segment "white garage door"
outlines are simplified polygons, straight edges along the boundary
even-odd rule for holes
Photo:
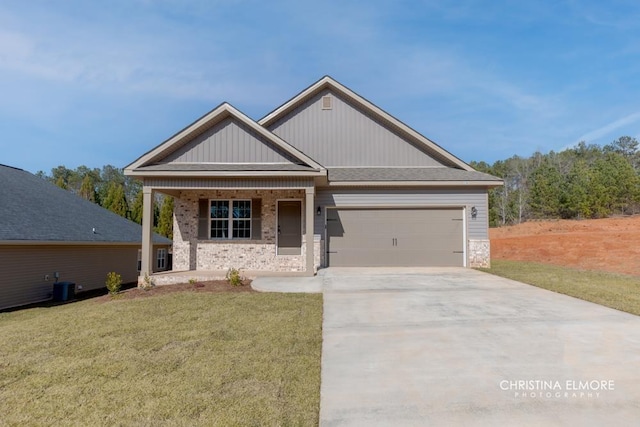
[[[459,208],[425,209],[395,209],[327,209],[327,257],[329,266],[464,266],[464,231],[463,210]]]

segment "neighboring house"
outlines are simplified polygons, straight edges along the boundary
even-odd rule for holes
[[[488,210],[488,189],[503,184],[500,179],[477,171],[436,144],[327,75],[257,122],[225,102],[124,168],[125,174],[142,179],[144,187],[143,252],[142,273],[149,271],[153,255],[149,245],[154,191],[175,196],[173,256],[173,271],[224,270],[232,267],[259,272],[276,272],[312,275],[319,266],[485,266],[489,265]]]
[[[0,165],[0,282],[0,309],[47,300],[52,297],[53,285],[56,280],[75,283],[78,291],[85,291],[105,287],[107,272],[114,271],[121,275],[125,283],[136,281],[139,275],[141,239],[141,226],[56,186],[21,169]],[[158,259],[153,266],[154,271],[165,270],[171,241],[158,235],[154,235],[154,253]]]

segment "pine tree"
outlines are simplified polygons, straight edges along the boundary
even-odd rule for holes
[[[60,188],[67,190],[68,188],[67,184],[63,177],[62,176],[58,177],[54,184]]]
[[[173,238],[173,219],[174,201],[173,197],[165,196],[163,200],[159,215],[158,222],[157,232],[162,235],[171,239]]]
[[[138,224],[142,224],[143,210],[143,193],[141,188],[136,195],[130,212],[130,219]]]
[[[103,207],[121,216],[126,218],[128,214],[128,208],[123,186],[120,184],[114,182],[110,182],[108,189],[107,194],[104,200]]]
[[[90,201],[96,203],[97,194],[96,193],[94,182],[90,175],[87,174],[83,179],[80,189],[79,195],[85,199]]]

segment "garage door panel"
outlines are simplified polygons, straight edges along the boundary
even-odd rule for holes
[[[327,209],[328,265],[334,266],[464,266],[462,209]]]

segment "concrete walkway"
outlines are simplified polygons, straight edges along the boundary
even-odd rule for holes
[[[261,276],[254,278],[251,284],[253,289],[263,292],[301,293],[321,293],[322,291],[323,279],[325,270],[321,270],[319,274],[313,277],[277,277]]]
[[[333,269],[323,270],[324,306],[320,426],[470,426],[637,425],[640,418],[640,317],[468,269]]]

